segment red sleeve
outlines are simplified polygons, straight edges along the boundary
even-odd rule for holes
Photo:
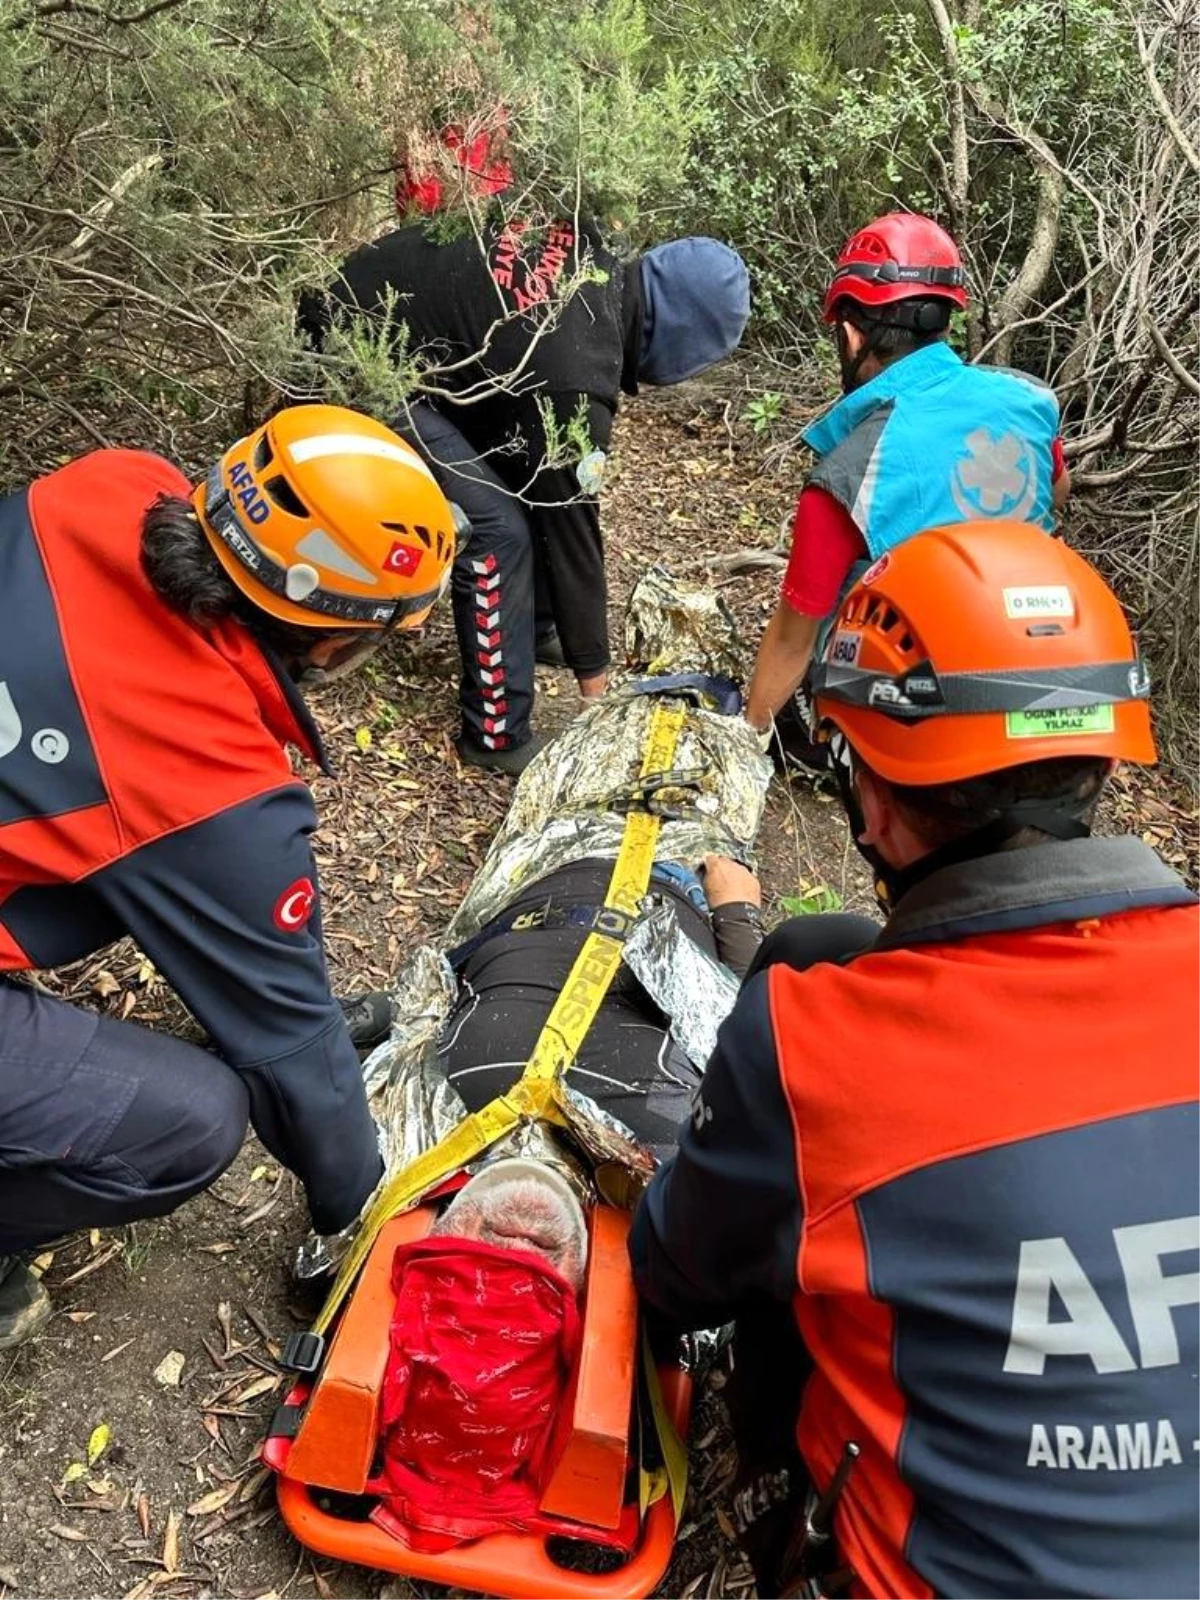
[[[1064,470],[1066,464],[1061,436],[1056,435],[1052,442],[1052,481],[1057,482]]]
[[[853,563],[867,556],[867,549],[862,534],[844,507],[825,490],[811,485],[804,488],[799,496],[793,525],[791,554],[782,587],[782,598],[793,610],[811,617],[823,618],[831,612]]]

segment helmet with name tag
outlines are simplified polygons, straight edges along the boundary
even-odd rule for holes
[[[414,628],[421,625],[448,582],[456,544],[456,515],[420,455],[386,426],[363,414],[336,406],[308,405],[286,408],[226,452],[194,492],[193,504],[220,563],[233,581],[258,608],[290,624],[328,630]]]
[[[1101,575],[1080,555],[1036,526],[996,518],[921,532],[877,560],[845,598],[814,675],[814,705],[827,738],[837,731],[868,767],[893,784],[922,787],[958,782],[1053,757],[1093,757],[1150,764],[1157,759],[1149,715],[1149,680],[1119,601]]]

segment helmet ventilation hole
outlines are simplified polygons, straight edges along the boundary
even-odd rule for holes
[[[280,509],[298,518],[308,518],[309,512],[292,487],[283,476],[275,476],[263,485],[265,491]]]
[[[395,522],[385,522],[381,525],[391,531],[409,537],[415,537],[428,549],[432,551],[436,545],[438,559],[444,559],[446,546],[445,536],[440,530],[432,531],[425,525],[415,525],[411,528],[406,524]]]
[[[268,465],[273,457],[272,447],[265,431],[255,448],[252,459],[255,470],[261,473]]]

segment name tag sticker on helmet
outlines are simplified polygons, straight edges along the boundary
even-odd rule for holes
[[[1006,731],[1008,739],[1042,738],[1114,732],[1114,705],[1107,703],[1081,708],[1055,708],[1006,713]]]
[[[863,635],[859,632],[845,632],[839,631],[833,635],[828,648],[827,659],[830,663],[846,666],[857,666],[860,655]]]
[[[1064,584],[1026,587],[1005,587],[1003,593],[1006,615],[1011,619],[1069,618],[1076,614],[1071,589]]]

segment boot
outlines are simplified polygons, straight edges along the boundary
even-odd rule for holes
[[[494,750],[477,743],[464,732],[456,743],[456,749],[460,760],[466,765],[515,777],[520,775],[548,741],[547,736],[534,734],[521,746]]]
[[[342,1010],[352,1041],[360,1052],[369,1051],[384,1040],[390,1031],[394,1013],[391,997],[384,991],[370,991],[360,995],[339,998],[338,1003]]]
[[[0,1256],[0,1351],[18,1345],[38,1332],[51,1315],[51,1300],[45,1288],[19,1255]]]

